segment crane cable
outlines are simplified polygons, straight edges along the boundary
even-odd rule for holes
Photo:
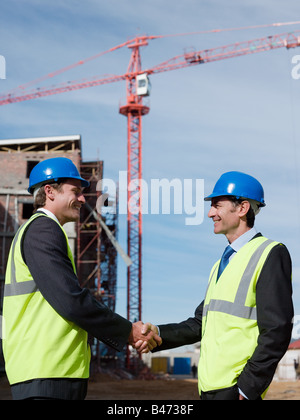
[[[94,55],[85,59],[78,61],[59,70],[49,73],[46,75],[24,84],[19,86],[16,88],[0,95],[0,99],[3,99],[10,95],[17,94],[20,90],[24,92],[27,88],[48,79],[84,64],[102,56],[108,53],[130,45],[136,39],[132,39],[109,49],[105,51]],[[186,33],[160,35],[148,36],[146,35],[139,38],[150,39],[159,39],[163,38],[193,35],[213,33],[217,33],[242,30],[263,28],[270,27],[276,27],[292,25],[300,24],[300,21],[292,21],[290,22],[283,22],[268,24],[245,26],[247,27],[239,27],[198,31]]]
[[[300,24],[300,21],[293,21],[291,22],[284,22],[268,24],[254,25],[242,27],[226,28],[222,29],[218,29],[199,31],[187,33],[172,34],[166,35],[156,36],[159,38],[168,37],[183,36],[192,35],[203,34],[216,33],[234,31],[245,30],[263,28],[272,27],[276,27],[292,25]]]

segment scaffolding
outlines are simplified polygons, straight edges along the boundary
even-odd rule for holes
[[[33,198],[27,191],[30,172],[37,163],[47,158],[64,156],[72,160],[77,167],[80,161],[81,147],[81,137],[78,135],[63,136],[0,140],[0,175],[1,179],[0,194],[0,300],[0,305],[2,310],[2,303],[5,273],[9,250],[14,236],[19,226],[29,219],[33,211]],[[76,233],[74,228],[74,224],[69,224],[68,233],[71,249],[75,255],[75,250],[74,241]]]
[[[4,140],[0,140],[0,174],[1,178],[0,197],[0,316],[2,312],[2,307],[5,273],[9,250],[14,236],[19,226],[29,219],[33,211],[33,197],[27,191],[29,174],[35,165],[42,160],[61,156],[71,159],[78,168],[82,177],[90,181],[90,186],[83,191],[90,208],[82,206],[80,220],[77,224],[69,223],[64,226],[67,232],[71,249],[76,261],[78,278],[81,286],[89,289],[96,299],[106,304],[111,310],[115,311],[117,276],[117,252],[108,238],[99,221],[99,217],[95,217],[89,208],[96,209],[97,200],[101,192],[97,190],[97,184],[103,177],[103,161],[81,162],[81,136],[65,136]],[[106,346],[91,338],[92,347],[97,370],[100,366],[101,358],[107,355],[114,358],[114,355]],[[99,215],[116,238],[118,230],[118,224],[117,211],[113,212],[103,212],[103,215]]]
[[[115,311],[116,299],[117,275],[117,252],[100,223],[100,217],[116,239],[117,237],[118,229],[116,205],[117,207],[117,196],[114,202],[110,202],[114,211],[103,211],[95,217],[95,213],[97,208],[97,201],[102,192],[98,189],[99,181],[103,179],[103,161],[81,163],[80,168],[80,172],[82,177],[90,182],[90,186],[86,188],[84,193],[87,205],[81,209],[80,221],[77,225],[77,272],[81,287],[88,287],[91,291],[96,299]],[[92,352],[92,362],[97,371],[99,371],[101,362],[105,361],[110,362],[116,360],[116,352],[112,349],[92,337],[91,336],[90,341]],[[112,196],[108,199],[112,200]],[[104,205],[108,205],[107,201]]]

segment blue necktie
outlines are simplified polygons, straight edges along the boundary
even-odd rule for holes
[[[229,259],[231,255],[235,252],[233,248],[229,247],[231,246],[229,244],[225,249],[223,255],[222,255],[220,263],[217,277],[217,281],[222,273],[229,262]]]

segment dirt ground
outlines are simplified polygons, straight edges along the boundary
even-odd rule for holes
[[[148,381],[134,380],[105,381],[100,379],[100,381],[94,382],[90,381],[87,400],[195,400],[199,401],[199,398],[196,379],[188,379],[182,380],[178,379],[172,380],[152,380]],[[273,382],[264,400],[300,400],[300,381],[296,382]]]
[[[165,379],[149,380],[113,380],[105,375],[97,375],[97,378],[90,380],[87,400],[195,400],[199,401],[197,386],[197,380],[193,379],[187,379],[183,380],[177,379],[163,380]],[[300,381],[295,382],[273,382],[270,387],[265,400],[300,400]],[[0,378],[0,400],[11,400],[10,390],[6,378]]]

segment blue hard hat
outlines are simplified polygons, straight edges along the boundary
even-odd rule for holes
[[[264,191],[262,186],[258,180],[251,176],[247,174],[240,172],[235,171],[231,171],[223,174],[216,183],[212,193],[208,196],[204,198],[205,201],[209,201],[213,198],[223,196],[233,196],[237,198],[252,199],[259,203],[259,207],[263,207],[266,205],[264,199]]]
[[[60,179],[77,179],[81,181],[82,187],[86,187],[91,184],[86,180],[81,177],[77,168],[73,162],[70,159],[62,157],[53,158],[47,159],[38,163],[32,170],[30,174],[29,181],[29,185],[28,192],[32,194],[35,188],[49,182],[56,182]]]

